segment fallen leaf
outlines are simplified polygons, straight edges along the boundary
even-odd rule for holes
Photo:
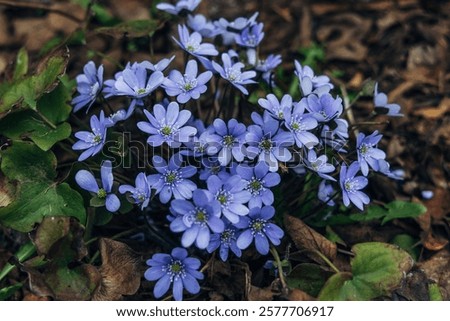
[[[422,270],[415,268],[410,271],[405,277],[402,281],[399,289],[395,290],[395,294],[400,296],[410,301],[429,301],[430,299],[428,287],[428,279],[426,275]]]
[[[93,300],[120,300],[123,295],[132,295],[136,293],[140,286],[140,282],[144,267],[140,258],[130,247],[123,243],[102,237],[100,240],[100,252],[102,260],[102,264],[99,270],[101,277],[101,283],[93,295]]]
[[[429,279],[437,283],[442,291],[442,294],[445,300],[450,300],[450,252],[445,249],[440,251],[434,255],[428,260],[417,264],[419,268],[423,270]]]
[[[302,291],[298,289],[291,289],[286,297],[287,300],[292,301],[315,301],[316,299],[305,292]]]
[[[272,287],[261,288],[251,285],[248,295],[247,299],[250,301],[272,301],[273,299],[274,294],[271,288]]]
[[[431,107],[421,108],[413,112],[414,115],[419,116],[426,117],[424,118],[435,120],[440,118],[445,114],[450,111],[450,98],[444,97],[441,101],[438,106],[434,107]]]
[[[438,237],[434,236],[431,230],[429,230],[429,231],[421,233],[421,238],[423,246],[427,249],[431,251],[438,251],[443,249],[449,242],[447,239],[445,239]]]
[[[320,234],[308,226],[299,219],[289,215],[284,215],[284,225],[287,232],[299,250],[306,250],[306,253],[310,258],[319,263],[324,263],[324,260],[315,252],[318,251],[332,261],[336,258],[337,250],[336,244],[330,241]]]

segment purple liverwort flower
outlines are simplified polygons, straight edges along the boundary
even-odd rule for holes
[[[167,107],[167,111],[161,104],[156,104],[153,109],[154,115],[144,109],[144,112],[149,122],[143,122],[145,121],[138,122],[137,127],[144,132],[151,134],[147,140],[148,144],[154,147],[162,145],[165,141],[172,148],[180,147],[182,142],[188,142],[191,136],[195,135],[197,131],[193,126],[184,126],[191,116],[191,112],[187,110],[179,111],[179,105],[175,102],[171,102]]]
[[[249,158],[253,159],[258,155],[258,162],[265,162],[269,167],[270,171],[274,172],[278,170],[278,161],[287,162],[293,157],[287,147],[294,145],[294,139],[292,133],[279,129],[280,123],[275,119],[271,117],[266,112],[264,118],[254,111],[251,116],[251,117],[255,125],[249,125],[246,137],[246,141],[248,145],[246,153]]]
[[[421,195],[423,199],[429,200],[429,199],[433,198],[434,194],[434,192],[430,190],[423,190],[422,192],[421,190]]]
[[[357,146],[358,161],[361,167],[361,171],[364,176],[367,176],[369,172],[369,166],[376,171],[380,171],[379,160],[385,159],[386,155],[385,152],[375,147],[381,139],[382,135],[378,135],[378,131],[374,131],[374,132],[366,137],[364,133],[359,133],[357,137]]]
[[[360,210],[364,209],[364,204],[368,204],[370,201],[369,197],[364,193],[359,190],[363,189],[368,183],[368,179],[363,176],[355,176],[360,169],[360,165],[358,162],[354,162],[347,168],[346,164],[342,164],[340,174],[340,186],[342,190],[343,200],[345,206],[349,206],[350,202],[356,205]]]
[[[105,200],[105,204],[106,208],[109,212],[116,212],[120,207],[120,200],[116,195],[112,193],[113,182],[112,165],[111,161],[104,161],[101,167],[101,177],[102,187],[100,188],[95,178],[89,171],[85,170],[79,170],[75,176],[75,179],[79,186],[84,189],[96,195],[96,197],[102,200]]]
[[[194,16],[192,15],[188,15],[187,25],[193,30],[201,34],[203,37],[212,38],[219,34],[220,31],[217,28],[212,22],[207,20],[205,16],[201,14],[198,14]]]
[[[125,120],[129,117],[127,117],[127,113],[124,109],[120,109],[106,118],[105,119],[105,125],[107,128],[112,127],[118,122],[121,121]]]
[[[337,118],[332,121],[330,125],[324,125],[321,134],[321,141],[325,144],[330,146],[334,149],[340,152],[346,152],[343,148],[347,141],[348,136],[349,138],[348,131],[348,123],[345,119]],[[333,126],[334,129],[331,129],[330,126]]]
[[[230,22],[224,18],[220,18],[219,20],[214,22],[219,31],[222,36],[224,45],[232,45],[235,40],[236,34],[241,32],[245,28],[255,23],[257,17],[259,13],[257,12],[249,18],[239,17],[234,20]]]
[[[318,195],[318,199],[330,206],[334,206],[336,204],[335,203],[332,198],[333,198],[335,192],[331,184],[328,184],[327,180],[322,180],[322,181],[319,185],[318,192],[317,197]]]
[[[274,69],[282,62],[281,55],[275,55],[271,54],[264,60],[259,60],[256,66],[255,65],[255,70],[256,70],[262,73],[262,77],[266,83],[273,86],[272,74]]]
[[[91,132],[85,131],[80,131],[75,133],[75,137],[79,139],[72,147],[73,150],[85,150],[78,158],[79,161],[83,161],[89,157],[95,155],[101,151],[105,143],[106,139],[106,131],[107,131],[105,119],[103,110],[100,114],[100,119],[95,115],[92,116],[90,120]]]
[[[214,68],[221,76],[223,78],[231,83],[235,87],[240,90],[243,94],[248,95],[248,90],[244,86],[244,85],[257,83],[250,79],[256,77],[256,71],[247,71],[241,72],[242,68],[244,68],[244,64],[240,62],[232,63],[231,57],[227,54],[223,53],[221,57],[222,58],[223,66],[213,61],[212,63]]]
[[[289,131],[291,131],[294,137],[297,146],[301,148],[304,145],[309,149],[318,144],[319,142],[318,138],[313,134],[309,130],[316,128],[318,124],[317,120],[310,114],[305,114],[306,103],[304,98],[299,103],[295,103],[292,111],[287,108],[284,111],[285,125]]]
[[[103,76],[104,68],[102,64],[97,70],[94,61],[89,61],[83,68],[84,73],[76,77],[77,85],[77,90],[79,95],[72,100],[74,107],[73,111],[76,112],[82,108],[87,106],[86,114],[87,113],[101,91],[103,84]]]
[[[225,169],[225,166],[220,165],[220,163],[217,158],[218,157],[206,157],[201,160],[201,167],[199,175],[200,180],[207,180],[210,176],[215,175],[217,175]]]
[[[242,251],[236,246],[236,241],[239,235],[238,229],[234,227],[230,222],[225,227],[224,231],[220,233],[216,233],[211,235],[210,243],[207,248],[207,252],[211,253],[219,248],[219,255],[222,261],[227,261],[230,249],[238,258],[242,255]]]
[[[158,71],[163,72],[174,59],[175,57],[175,55],[174,55],[170,58],[164,58],[155,64],[152,63],[148,61],[144,61],[139,64],[140,66],[150,70],[153,71]]]
[[[293,102],[291,96],[287,94],[282,97],[280,102],[274,94],[269,94],[264,98],[260,98],[257,103],[266,110],[277,119],[282,120],[284,119],[284,109],[292,110],[293,106]]]
[[[194,60],[190,60],[186,66],[185,75],[181,74],[178,70],[172,70],[168,77],[163,81],[163,87],[166,91],[167,95],[172,96],[177,96],[177,101],[184,104],[191,99],[197,99],[207,90],[206,83],[211,79],[212,75],[212,71],[206,71],[202,73],[197,76],[198,70],[197,62]]]
[[[135,204],[140,205],[141,210],[148,206],[150,200],[151,194],[151,189],[146,177],[145,173],[140,172],[136,177],[135,182],[135,187],[128,185],[121,185],[119,188],[119,193],[124,194],[127,192],[131,193],[131,197],[133,198]]]
[[[188,53],[192,55],[197,57],[206,56],[214,56],[218,55],[218,52],[213,44],[207,43],[202,43],[202,36],[197,32],[193,32],[191,35],[185,25],[178,25],[179,39],[172,37],[177,44],[184,50]]]
[[[264,37],[263,27],[263,23],[258,23],[260,24],[255,24],[247,27],[243,29],[240,33],[236,35],[235,40],[237,44],[243,47],[250,48],[256,48],[260,43]]]
[[[181,16],[191,12],[195,10],[199,4],[200,4],[201,0],[178,0],[176,4],[174,5],[167,3],[161,3],[157,4],[156,8],[160,10],[164,11],[173,15],[179,15]]]
[[[144,275],[147,280],[152,281],[158,280],[155,285],[153,292],[155,297],[158,298],[162,297],[169,289],[172,283],[174,288],[172,290],[174,299],[178,301],[183,300],[183,289],[185,289],[192,294],[196,294],[201,290],[197,280],[202,280],[204,276],[198,270],[200,267],[200,262],[197,258],[188,257],[188,253],[186,249],[182,248],[176,248],[172,250],[171,255],[159,253],[155,254],[146,263],[151,267],[145,271]]]
[[[245,181],[238,175],[234,175],[230,177],[225,181],[214,174],[207,179],[207,184],[208,190],[216,200],[218,200],[221,205],[222,214],[233,224],[239,222],[239,217],[249,214],[249,209],[243,204],[248,202],[251,198],[251,193],[245,189],[247,185]]]
[[[269,250],[269,241],[275,245],[279,245],[284,234],[282,229],[269,221],[275,214],[275,209],[271,206],[265,206],[261,208],[257,207],[252,208],[247,216],[241,217],[239,223],[234,225],[239,228],[244,229],[241,233],[237,240],[237,245],[241,250],[248,248],[253,241],[254,240],[257,251],[261,254],[264,255],[268,254]]]
[[[400,117],[404,115],[400,113],[400,111],[401,107],[397,104],[389,104],[388,102],[388,98],[386,94],[382,92],[378,92],[378,83],[375,84],[374,93],[374,98],[375,112],[378,114],[384,114],[390,116],[396,117]]]
[[[303,96],[307,96],[312,93],[316,93],[319,96],[330,91],[334,87],[330,82],[329,77],[323,75],[319,76],[315,76],[314,71],[308,66],[303,66],[295,59],[295,69],[296,69],[295,73],[299,80],[299,85]]]
[[[312,94],[307,97],[307,104],[306,108],[318,122],[328,122],[340,116],[343,112],[342,99],[338,97],[339,98],[334,99],[329,93],[325,93],[319,97],[316,95]]]
[[[211,232],[216,233],[220,233],[224,231],[224,222],[220,219],[221,211],[221,206],[218,200],[213,200],[212,195],[211,195],[203,190],[194,190],[193,195],[192,202],[184,200],[172,200],[171,205],[172,211],[178,215],[170,224],[170,228],[172,232],[184,232],[180,243],[185,247],[190,247],[194,242],[198,249],[206,249],[210,242]]]
[[[281,180],[280,175],[276,173],[269,172],[269,168],[267,164],[263,162],[259,162],[253,167],[242,165],[238,166],[236,170],[238,175],[248,184],[245,189],[250,192],[252,196],[249,202],[249,208],[258,207],[262,207],[262,205],[272,205],[274,201],[274,196],[270,188],[275,186],[279,184]]]
[[[228,165],[233,158],[240,162],[245,158],[243,144],[245,140],[246,128],[244,124],[238,123],[236,119],[230,119],[228,122],[228,126],[222,119],[218,118],[214,120],[213,125],[215,132],[208,135],[206,139],[209,145],[207,152],[211,155],[218,154],[218,159],[221,165],[224,166]]]
[[[336,179],[329,175],[327,174],[332,172],[336,169],[335,168],[332,164],[327,163],[327,159],[328,160],[326,155],[322,155],[318,157],[315,151],[311,149],[311,150],[308,151],[308,154],[306,159],[304,159],[305,163],[306,166],[310,169],[314,171],[321,177],[329,180],[336,181]]]
[[[181,167],[182,158],[180,154],[174,154],[170,159],[168,164],[161,156],[153,156],[153,166],[159,174],[152,174],[147,177],[148,182],[151,187],[156,190],[155,193],[159,194],[159,198],[162,203],[168,203],[172,196],[172,195],[177,199],[191,199],[193,190],[197,189],[197,185],[190,180],[186,179],[196,174],[197,170],[194,166],[189,165],[185,167]]]

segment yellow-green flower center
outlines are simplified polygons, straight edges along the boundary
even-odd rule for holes
[[[199,222],[205,222],[207,220],[207,216],[205,212],[202,210],[197,210],[196,215],[196,220]]]
[[[107,194],[107,192],[102,188],[100,188],[97,193],[97,197],[101,199],[102,199],[106,198]]]
[[[266,151],[269,151],[272,147],[273,145],[271,140],[269,139],[265,139],[260,142],[260,148]]]
[[[146,89],[145,88],[141,88],[137,90],[137,94],[140,95],[146,93]]]
[[[235,138],[234,137],[230,135],[227,135],[223,137],[223,144],[228,147],[232,146],[235,141]]]
[[[167,135],[166,136],[171,134],[172,132],[172,131],[171,127],[167,126],[165,126],[161,128],[161,132],[163,135]]]

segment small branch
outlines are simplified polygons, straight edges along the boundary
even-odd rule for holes
[[[312,251],[320,257],[320,258],[324,260],[331,269],[337,273],[340,273],[340,271],[326,256],[319,251],[317,250]]]
[[[283,269],[279,255],[276,249],[273,245],[271,245],[270,250],[276,262],[278,270],[278,273],[283,289],[286,289],[287,287],[286,281],[285,281]]]

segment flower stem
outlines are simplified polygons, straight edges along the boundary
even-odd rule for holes
[[[317,254],[320,258],[324,260],[331,269],[337,273],[340,273],[340,271],[326,256],[319,251],[317,250],[312,251]]]
[[[278,270],[278,273],[283,289],[287,288],[287,285],[284,277],[283,268],[282,266],[280,257],[276,249],[273,245],[271,245],[270,250],[276,262]]]

